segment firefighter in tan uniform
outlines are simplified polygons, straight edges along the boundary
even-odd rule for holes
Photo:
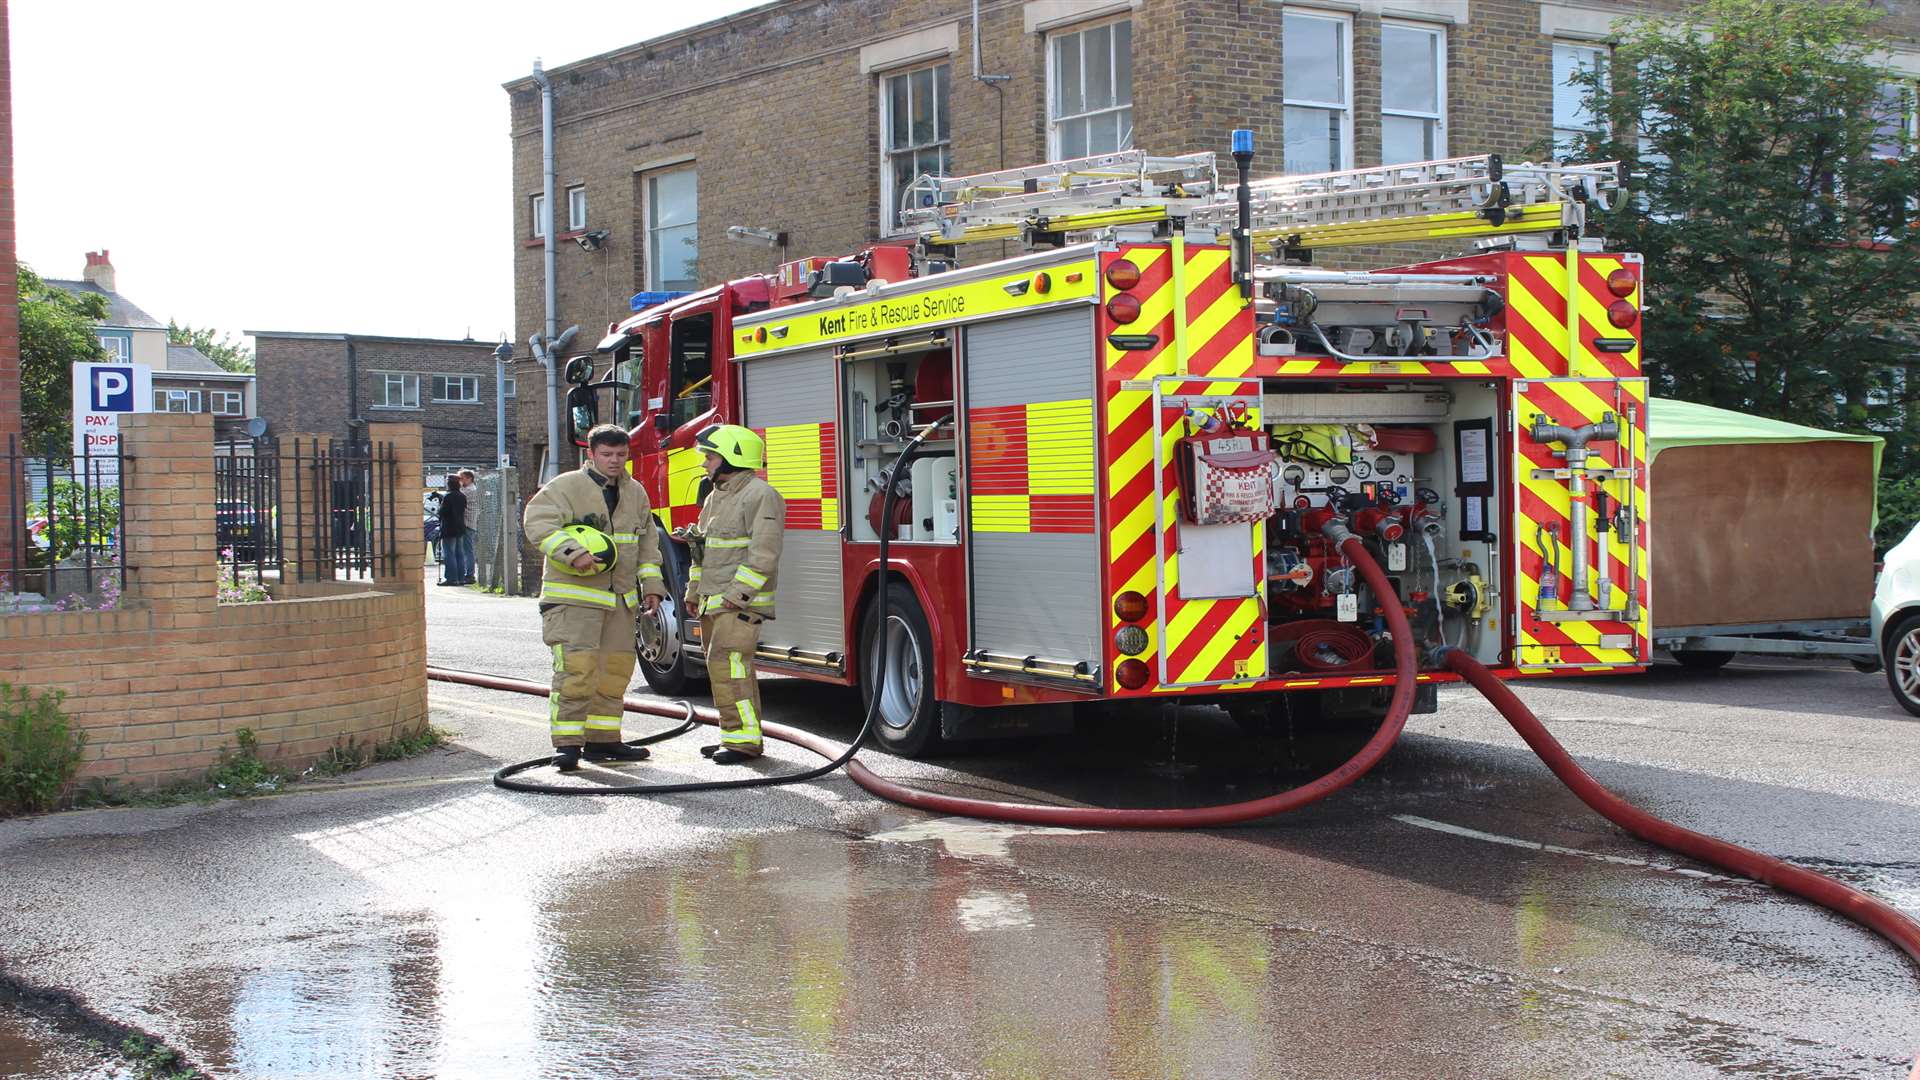
[[[650,756],[645,748],[626,746],[622,740],[623,699],[635,669],[636,612],[653,610],[668,594],[662,574],[658,536],[645,490],[628,472],[629,436],[616,425],[597,425],[589,434],[586,459],[578,470],[556,477],[529,499],[523,521],[526,538],[545,555],[540,604],[543,638],[554,656],[549,726],[558,770],[576,771],[583,756],[590,761],[640,761]]]
[[[687,611],[698,613],[715,707],[720,715],[721,743],[701,749],[717,763],[727,764],[748,761],[762,755],[761,701],[753,668],[762,622],[773,618],[777,569],[783,545],[785,513],[783,497],[756,472],[765,465],[765,441],[751,430],[737,425],[713,425],[699,432],[695,445],[705,453],[704,466],[713,483],[695,526],[685,535],[695,553],[686,600]]]

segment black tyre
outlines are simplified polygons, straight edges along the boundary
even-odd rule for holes
[[[880,710],[875,722],[874,739],[883,749],[903,757],[921,757],[939,748],[940,713],[934,690],[930,627],[919,603],[905,585],[897,582],[891,588],[884,621],[876,607],[871,607],[863,621],[859,665],[863,707],[871,709],[876,695],[880,696]],[[888,634],[887,656],[882,663],[878,653],[883,622]]]
[[[636,636],[637,666],[644,680],[653,692],[662,696],[675,697],[704,689],[708,682],[703,666],[696,666],[679,637],[681,612],[678,600],[662,601],[657,613],[651,616],[643,612],[639,615],[640,629]]]
[[[1671,654],[1675,661],[1684,667],[1696,670],[1715,670],[1723,667],[1733,660],[1736,654],[1730,651],[1674,649]]]
[[[1889,687],[1896,701],[1910,714],[1920,717],[1920,611],[1900,617],[1884,634],[1882,641],[1882,655]]]

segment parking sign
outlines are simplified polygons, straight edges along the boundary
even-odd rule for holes
[[[147,365],[116,362],[112,363],[78,363],[73,365],[74,454],[113,454],[119,446],[119,418],[125,414],[152,411],[152,371]]]

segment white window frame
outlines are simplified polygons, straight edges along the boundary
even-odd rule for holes
[[[200,390],[192,389],[162,388],[155,390],[155,411],[160,412],[182,414],[196,414],[204,411],[204,399]],[[185,407],[176,408],[176,403]]]
[[[104,334],[97,337],[99,344],[112,360],[124,362],[129,359],[130,349],[130,342],[125,336],[117,334]]]
[[[1387,117],[1426,121],[1434,125],[1432,153],[1429,158],[1416,160],[1437,160],[1447,157],[1447,74],[1449,41],[1446,27],[1442,24],[1385,18],[1382,22],[1381,65],[1381,90],[1382,164],[1407,164],[1399,161],[1386,162],[1384,129]],[[1384,35],[1387,28],[1429,35],[1435,41],[1435,112],[1427,112],[1404,109],[1389,109],[1384,105],[1386,69]]]
[[[1893,88],[1901,93],[1903,110],[1900,128],[1908,143],[1908,151],[1912,152],[1916,144],[1920,142],[1920,84],[1912,77],[1893,72],[1887,72],[1881,81],[1881,89]],[[1875,158],[1881,160],[1899,160],[1899,155],[1889,156],[1875,153]]]
[[[380,378],[381,393],[379,400],[372,403],[371,408],[416,410],[420,408],[420,374],[410,372],[374,371]],[[396,383],[401,387],[400,402],[394,404],[392,395]],[[410,396],[411,404],[407,403]]]
[[[643,174],[645,254],[647,291],[666,291],[661,283],[658,238],[656,184],[664,177],[687,171],[694,174],[694,215],[692,221],[669,228],[693,227],[696,240],[695,249],[696,288],[699,256],[698,238],[699,206],[699,171],[696,162],[690,161],[671,167],[650,171]]]
[[[479,375],[451,373],[434,373],[432,377],[430,401],[435,404],[481,404],[480,380]],[[443,394],[451,380],[460,380],[462,391],[470,385],[473,391],[472,395],[455,397]]]
[[[213,390],[208,392],[209,402],[212,414],[217,417],[234,417],[243,416],[245,412],[245,393],[240,391]]]
[[[534,239],[544,239],[546,235],[545,230],[546,221],[545,204],[546,199],[544,193],[537,193],[530,197],[531,226],[529,235]]]
[[[879,171],[881,199],[881,235],[893,235],[908,231],[899,224],[897,215],[900,208],[894,205],[893,160],[896,155],[916,154],[944,148],[948,171],[951,171],[952,153],[951,96],[952,75],[950,58],[944,57],[934,61],[879,72],[877,82],[880,156]],[[934,71],[942,67],[948,68],[948,89],[945,101],[939,94],[939,80],[935,78],[935,140],[922,144],[911,142],[911,132],[907,146],[889,148],[888,143],[892,122],[890,84],[893,79],[908,79],[922,71]],[[943,108],[947,114],[946,136],[940,137],[940,113]],[[909,116],[913,109],[909,98]],[[911,80],[907,86],[911,95]]]
[[[1559,126],[1560,94],[1574,92],[1581,89],[1558,79],[1557,55],[1560,49],[1566,49],[1595,54],[1595,62],[1602,75],[1604,85],[1611,86],[1612,46],[1606,42],[1581,39],[1556,38],[1551,43],[1550,70],[1554,72],[1550,121],[1551,135],[1555,156],[1564,159],[1571,156],[1566,150],[1574,139],[1582,135],[1603,133],[1608,129],[1605,117],[1593,116],[1589,118],[1590,126],[1578,128]]]
[[[1285,52],[1284,27],[1286,18],[1299,17],[1326,20],[1340,25],[1344,43],[1342,81],[1346,98],[1344,102],[1284,97],[1284,67],[1282,76],[1283,114],[1287,107],[1306,108],[1337,112],[1340,118],[1341,159],[1333,164],[1333,171],[1354,169],[1354,44],[1353,40],[1354,20],[1351,13],[1289,5],[1282,8],[1282,64]],[[1281,168],[1285,169],[1283,136],[1282,148],[1283,158]]]
[[[510,399],[517,397],[517,376],[511,375],[506,375],[503,381],[504,385],[504,390],[503,397]]]
[[[1060,138],[1060,126],[1067,121],[1086,120],[1125,110],[1130,115],[1125,135],[1117,149],[1131,149],[1134,145],[1132,115],[1134,104],[1132,93],[1133,73],[1132,28],[1129,24],[1129,47],[1128,60],[1129,82],[1127,101],[1120,103],[1116,89],[1116,100],[1112,106],[1069,115],[1056,115],[1054,111],[1058,100],[1057,83],[1056,42],[1064,37],[1080,35],[1100,27],[1132,22],[1131,10],[1113,16],[1049,29],[1044,36],[1045,74],[1045,107],[1047,118],[1047,142],[1049,159],[1059,160],[1065,157]],[[1081,50],[1083,61],[1081,66],[1084,102],[1085,51],[1083,37]],[[1116,70],[1112,60],[1119,54],[1115,51],[1109,57],[1109,76]]]
[[[587,229],[587,215],[588,211],[586,190],[585,185],[575,185],[566,189],[568,212],[568,231],[580,231]]]

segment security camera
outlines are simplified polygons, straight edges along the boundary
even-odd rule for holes
[[[602,228],[590,231],[575,237],[575,241],[584,251],[599,251],[610,236],[610,230]]]

